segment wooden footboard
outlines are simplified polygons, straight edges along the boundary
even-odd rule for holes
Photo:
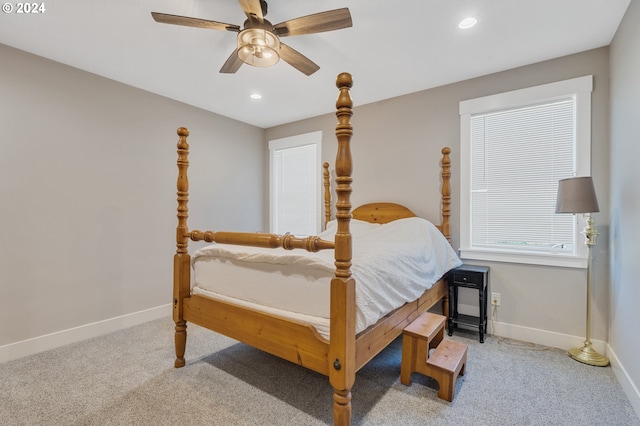
[[[320,335],[313,326],[239,306],[212,299],[205,296],[193,295],[184,301],[184,319],[262,350],[325,375],[329,374],[328,352],[329,342]]]

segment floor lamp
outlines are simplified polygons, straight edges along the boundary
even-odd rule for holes
[[[556,213],[586,214],[586,226],[582,232],[585,237],[585,244],[588,248],[587,272],[586,338],[583,347],[569,350],[569,355],[574,359],[583,363],[596,366],[605,366],[609,364],[609,359],[595,351],[590,340],[591,294],[591,279],[592,247],[596,245],[596,239],[598,232],[593,219],[589,213],[599,212],[599,208],[592,179],[591,177],[576,177],[559,180],[556,207]]]

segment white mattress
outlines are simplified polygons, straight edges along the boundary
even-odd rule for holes
[[[333,249],[312,253],[301,250],[267,249],[219,244],[212,244],[196,251],[191,259],[194,271],[193,292],[314,325],[321,336],[328,338],[330,306],[329,295],[331,279],[335,271]],[[352,274],[356,282],[356,331],[360,332],[394,309],[418,297],[440,279],[446,272],[462,263],[442,234],[428,221],[418,218],[406,218],[383,225],[354,220],[350,221],[353,238]],[[332,241],[338,225],[333,220],[319,237]]]

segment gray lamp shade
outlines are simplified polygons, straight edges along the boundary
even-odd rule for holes
[[[576,177],[572,178],[559,180],[556,206],[556,213],[584,213],[599,212],[599,208],[592,179],[591,177]]]

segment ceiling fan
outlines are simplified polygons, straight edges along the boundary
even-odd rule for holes
[[[220,70],[221,73],[235,73],[240,67],[244,63],[254,66],[263,67],[275,65],[281,59],[305,74],[310,75],[317,71],[320,67],[305,56],[280,41],[280,37],[311,34],[347,28],[352,26],[351,16],[348,8],[339,9],[322,12],[293,19],[274,25],[265,18],[267,11],[267,4],[265,0],[238,0],[247,17],[242,28],[236,25],[196,18],[152,12],[152,17],[156,22],[202,28],[237,32],[237,47],[229,57]]]

